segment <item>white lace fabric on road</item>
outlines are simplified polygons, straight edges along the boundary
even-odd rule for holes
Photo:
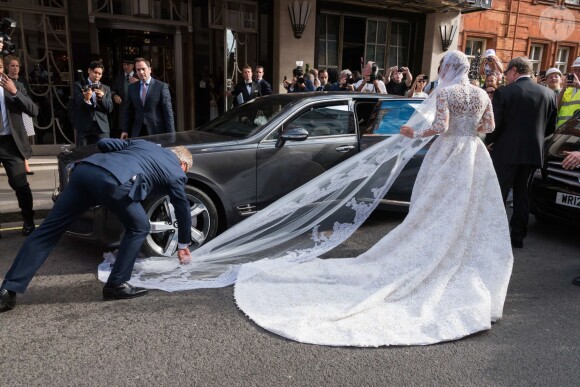
[[[493,131],[493,116],[487,94],[467,82],[468,63],[464,54],[455,51],[447,54],[443,62],[439,85],[408,122],[421,135],[440,133],[424,160],[412,193],[410,212],[404,221],[365,253],[355,258],[325,259],[317,258],[341,243],[360,226],[376,206],[408,160],[429,138],[411,140],[397,136],[384,141],[346,161],[226,232],[197,251],[192,265],[175,267],[175,261],[149,260],[137,268],[131,284],[171,290],[224,286],[235,281],[235,298],[239,308],[261,327],[287,338],[306,343],[342,346],[421,345],[456,339],[488,328],[501,317],[513,261],[507,220],[496,176],[488,152],[476,133]]]

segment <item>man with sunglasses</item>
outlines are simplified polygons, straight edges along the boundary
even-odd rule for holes
[[[487,135],[486,140],[498,178],[504,201],[506,201],[510,188],[513,188],[513,213],[510,221],[512,246],[516,248],[522,248],[524,239],[527,233],[527,227],[529,215],[528,192],[528,181],[534,169],[543,166],[543,156],[544,138],[555,130],[557,109],[554,92],[549,89],[538,84],[531,79],[532,69],[532,64],[527,57],[517,57],[510,61],[504,74],[509,85],[498,88],[493,95],[493,107],[496,126],[494,132]]]

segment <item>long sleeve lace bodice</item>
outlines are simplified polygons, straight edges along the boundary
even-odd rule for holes
[[[440,134],[445,132],[449,135],[469,136],[474,135],[478,132],[488,133],[493,132],[495,125],[491,102],[484,90],[469,84],[461,83],[441,90],[437,96],[436,105],[437,109],[435,118],[432,127],[423,132],[417,132],[414,137],[419,137],[427,135]]]

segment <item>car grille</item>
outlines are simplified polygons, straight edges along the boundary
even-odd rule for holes
[[[580,170],[568,170],[561,168],[561,161],[548,161],[547,178],[550,180],[565,184],[569,186],[580,187]]]

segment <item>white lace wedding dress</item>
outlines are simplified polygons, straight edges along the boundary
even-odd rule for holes
[[[440,134],[425,157],[413,191],[410,210],[405,220],[368,251],[356,258],[342,259],[312,259],[306,262],[293,263],[283,258],[258,261],[241,265],[235,286],[235,297],[238,307],[260,326],[279,335],[302,342],[317,344],[343,346],[422,345],[451,340],[490,328],[491,323],[501,318],[513,261],[507,221],[498,183],[488,152],[476,132],[491,132],[494,126],[490,101],[484,91],[469,84],[464,76],[461,81],[440,91],[437,96],[437,114],[431,130]]]

